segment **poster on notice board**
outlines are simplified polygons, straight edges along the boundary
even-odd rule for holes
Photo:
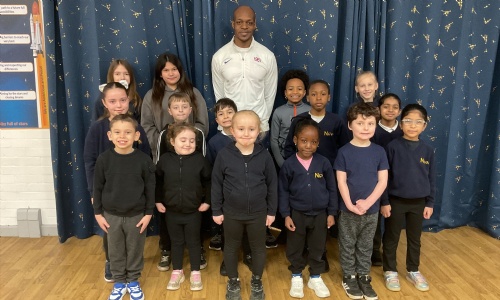
[[[0,0],[0,128],[49,128],[49,110],[46,65],[46,59],[43,14],[43,0]]]

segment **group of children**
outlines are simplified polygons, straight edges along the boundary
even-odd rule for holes
[[[211,210],[213,222],[221,227],[224,234],[224,271],[228,276],[226,300],[241,299],[241,289],[237,266],[240,246],[246,243],[251,255],[250,299],[265,299],[262,279],[266,258],[266,229],[272,225],[278,210],[283,219],[287,237],[286,254],[292,276],[289,295],[296,298],[304,298],[302,271],[309,265],[308,287],[319,297],[327,297],[331,295],[320,274],[324,272],[327,230],[337,225],[343,288],[350,299],[378,299],[371,285],[370,267],[380,261],[380,239],[383,246],[383,265],[385,285],[390,291],[400,291],[396,261],[396,251],[401,230],[406,225],[408,243],[406,277],[419,291],[429,290],[428,283],[419,271],[420,239],[423,219],[431,218],[434,200],[435,182],[433,149],[418,139],[429,121],[426,110],[418,104],[409,104],[401,111],[401,101],[396,94],[387,94],[377,99],[377,79],[372,72],[361,72],[356,79],[356,91],[361,99],[348,109],[347,120],[325,110],[330,98],[330,85],[321,79],[310,82],[306,72],[295,70],[287,71],[281,81],[287,103],[274,111],[271,127],[271,153],[260,143],[261,123],[256,113],[248,110],[238,111],[234,101],[226,98],[218,100],[214,108],[215,119],[221,130],[205,144],[208,122],[204,101],[198,90],[192,86],[176,56],[166,53],[158,57],[153,88],[146,95],[142,107],[130,106],[130,90],[116,81],[123,79],[135,87],[132,76],[113,77],[102,91],[103,115],[91,126],[85,142],[85,163],[89,188],[98,224],[105,234],[103,241],[106,255],[105,279],[115,282],[109,299],[120,299],[128,292],[132,299],[145,299],[138,282],[143,265],[143,251],[147,227],[153,214],[154,204],[160,214],[160,248],[163,254],[157,269],[167,271],[171,262],[173,269],[166,289],[177,290],[185,279],[182,263],[184,246],[188,248],[190,264],[190,290],[197,291],[203,288],[200,270],[205,267],[201,235],[202,213]],[[141,111],[141,127],[128,112]],[[380,232],[381,215],[385,220],[385,230],[382,238]]]

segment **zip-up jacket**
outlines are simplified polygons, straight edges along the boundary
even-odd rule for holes
[[[261,127],[262,131],[269,131],[269,119],[273,109],[277,89],[278,73],[276,58],[272,52],[253,38],[249,48],[240,48],[235,45],[233,39],[218,50],[213,56],[211,65],[213,86],[216,100],[226,97],[231,99],[236,103],[238,110],[254,110],[261,119]]]
[[[210,163],[205,159],[201,153],[197,152],[187,155],[179,155],[173,152],[167,152],[160,157],[157,164],[156,175],[157,175],[156,196],[156,203],[163,203],[166,209],[172,211],[182,213],[190,213],[198,211],[199,206],[204,202],[210,205],[211,169]]]
[[[243,155],[236,146],[233,141],[218,153],[212,173],[212,206],[213,216],[225,215],[238,220],[245,220],[252,219],[263,214],[275,216],[277,208],[277,175],[272,158],[268,151],[261,145],[256,143],[252,154],[247,156]]]

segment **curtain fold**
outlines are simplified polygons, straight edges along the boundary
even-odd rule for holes
[[[233,10],[239,5],[251,5],[257,16],[257,30],[254,38],[274,52],[277,59],[280,77],[289,69],[303,69],[314,79],[324,79],[332,85],[331,101],[327,109],[343,115],[348,106],[355,101],[354,78],[359,70],[373,70],[379,78],[379,93],[392,92],[400,96],[404,104],[417,102],[427,107],[431,120],[421,138],[436,148],[438,187],[434,216],[424,224],[426,230],[435,231],[464,225],[477,226],[498,239],[500,196],[500,163],[499,92],[500,64],[498,48],[500,21],[497,15],[500,8],[500,1],[408,1],[384,0],[336,1],[250,1],[168,0],[146,1],[126,1],[110,0],[105,3],[98,1],[45,1],[44,10],[48,59],[52,151],[59,234],[61,242],[72,236],[83,238],[100,232],[95,224],[83,166],[83,144],[99,92],[97,86],[104,82],[109,64],[114,58],[127,59],[134,67],[139,94],[143,96],[151,87],[154,65],[158,54],[168,51],[178,55],[195,86],[202,92],[210,110],[215,102],[212,88],[210,66],[213,53],[232,39],[231,19]],[[215,133],[214,113],[209,110],[211,135]],[[279,87],[275,106],[286,103]],[[151,234],[155,232],[155,222],[149,228]]]

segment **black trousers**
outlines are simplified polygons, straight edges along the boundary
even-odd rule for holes
[[[166,219],[166,214],[164,213],[159,213],[159,246],[160,250],[171,251],[171,241],[167,226]]]
[[[168,211],[165,213],[167,225],[170,235],[172,245],[171,249],[171,253],[173,269],[176,270],[182,269],[184,247],[187,246],[189,253],[191,267],[191,271],[200,271],[201,249],[200,233],[201,221],[201,213],[197,211],[189,214]]]
[[[390,217],[385,219],[385,228],[383,238],[383,271],[397,271],[396,258],[396,254],[401,232],[406,223],[407,246],[406,267],[408,272],[413,272],[418,271],[420,260],[421,237],[423,218],[423,213],[425,206],[425,198],[413,199],[405,199],[397,197],[389,196],[391,208],[391,213]]]
[[[325,262],[321,259],[325,249],[327,230],[327,216],[325,211],[317,215],[306,215],[303,213],[292,209],[291,216],[295,226],[295,231],[289,231],[287,228],[287,238],[286,255],[290,263],[289,270],[294,274],[300,274],[308,262],[309,265],[309,273],[312,275],[319,275],[324,272],[325,266]],[[308,252],[307,259],[303,256],[304,245],[307,245]]]
[[[249,220],[237,220],[224,216],[223,226],[224,228],[224,259],[229,279],[230,278],[238,278],[238,273],[237,269],[238,263],[239,250],[242,240],[244,230],[247,234],[252,256],[252,273],[258,276],[262,276],[266,259],[266,249],[265,245],[266,233],[266,228],[265,224],[266,220],[266,215],[265,215]]]

